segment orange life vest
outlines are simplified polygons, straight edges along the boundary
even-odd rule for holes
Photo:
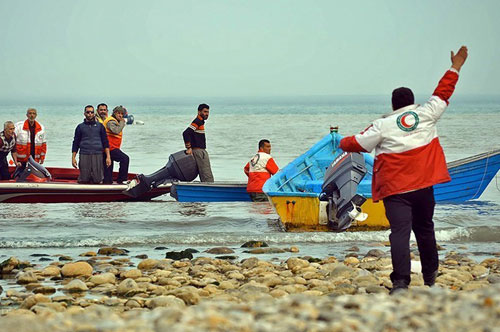
[[[116,134],[110,131],[107,126],[108,122],[113,121],[118,122],[114,117],[110,116],[104,120],[103,124],[106,130],[107,135],[109,143],[109,147],[110,151],[114,150],[115,149],[120,149],[122,141],[123,131],[122,131],[118,134]]]

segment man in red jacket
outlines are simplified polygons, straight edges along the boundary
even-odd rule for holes
[[[450,181],[444,154],[437,134],[436,123],[444,112],[458,80],[458,74],[468,55],[468,49],[463,45],[456,55],[451,51],[451,68],[444,74],[429,101],[423,105],[414,104],[414,97],[411,90],[403,87],[394,90],[392,94],[392,112],[373,122],[369,127],[359,134],[342,139],[339,147],[345,151],[360,152],[370,152],[375,149],[375,160],[373,168],[372,197],[374,201],[383,200],[384,205],[391,229],[390,239],[393,270],[391,277],[393,285],[392,293],[398,290],[407,289],[410,282],[411,261],[409,244],[411,229],[414,232],[420,254],[424,283],[430,287],[434,284],[438,271],[438,258],[433,221],[434,201],[433,185]]]
[[[279,169],[271,155],[271,144],[269,140],[264,139],[259,142],[259,149],[256,155],[245,165],[244,170],[245,173],[248,177],[247,191],[250,195],[252,201],[267,201],[266,196],[262,193],[262,188],[264,184],[271,176],[278,172]]]

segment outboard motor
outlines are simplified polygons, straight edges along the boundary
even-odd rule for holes
[[[45,167],[38,163],[30,156],[26,165],[23,171],[19,168],[15,171],[13,176],[16,180],[16,182],[49,182],[52,178],[50,173]]]
[[[356,193],[359,184],[366,173],[364,157],[359,153],[354,153],[344,152],[337,157],[328,168],[325,174],[320,197],[320,201],[325,201],[327,216],[328,220],[327,223],[332,230],[340,232],[349,228],[353,220],[362,221],[366,220],[367,214],[361,212],[360,206],[366,201],[366,198]]]
[[[151,190],[153,188],[167,182],[180,181],[192,181],[198,176],[198,169],[195,160],[192,154],[186,154],[185,150],[183,150],[170,155],[168,163],[164,167],[149,175],[140,174],[134,179],[131,182],[128,189],[123,192],[132,197],[136,198]]]

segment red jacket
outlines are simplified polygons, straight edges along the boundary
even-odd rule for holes
[[[372,191],[372,200],[377,201],[389,196],[425,188],[436,184],[450,181],[445,158],[437,133],[436,123],[444,112],[458,80],[458,72],[451,68],[443,76],[429,101],[423,105],[410,105],[394,111],[373,122],[369,127],[359,134],[343,138],[340,143],[340,148],[345,151],[358,152],[370,152],[375,149],[375,160],[373,168]]]
[[[256,193],[262,193],[262,188],[264,184],[273,174],[277,173],[279,169],[271,155],[259,150],[257,154],[245,165],[244,170],[245,173],[248,177],[247,192]]]

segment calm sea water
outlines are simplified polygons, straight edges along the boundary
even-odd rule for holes
[[[175,250],[190,247],[202,250],[216,246],[228,246],[236,248],[236,254],[245,257],[239,245],[248,240],[264,240],[277,247],[299,246],[301,255],[341,254],[354,244],[363,248],[388,239],[388,232],[348,233],[286,233],[281,230],[275,213],[269,203],[178,203],[168,196],[162,196],[150,202],[75,204],[0,204],[0,259],[14,256],[27,258],[32,253],[65,254],[73,255],[104,246],[126,247],[134,253],[145,253],[155,258],[164,257],[164,252],[153,249],[160,246]],[[364,129],[372,120],[389,111],[388,106],[382,99],[359,99],[353,97],[320,101],[256,101],[211,103],[211,114],[206,124],[207,142],[215,180],[246,180],[242,167],[256,151],[258,141],[264,137],[272,141],[272,153],[279,166],[284,166],[328,133],[330,125],[339,125],[341,134],[352,134]],[[131,157],[130,171],[149,174],[164,166],[169,155],[183,148],[182,132],[196,115],[195,105],[178,103],[174,106],[125,105],[136,120],[144,121],[144,125],[130,125],[125,128],[122,150]],[[438,242],[448,248],[459,248],[466,246],[468,250],[483,255],[500,251],[498,244],[500,233],[500,185],[495,178],[479,200],[459,205],[437,205],[435,218]],[[500,102],[477,100],[454,101],[439,123],[439,132],[448,162],[500,147]],[[46,166],[71,167],[71,146],[74,129],[83,118],[83,105],[35,105],[39,113],[38,120],[46,126],[48,139]],[[0,122],[25,120],[26,107],[33,105],[0,106]]]

